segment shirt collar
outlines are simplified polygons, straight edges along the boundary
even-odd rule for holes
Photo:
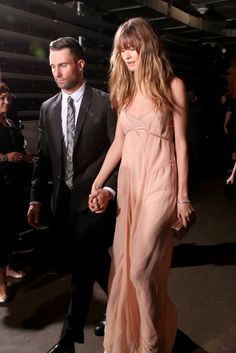
[[[62,90],[62,94],[63,100],[67,101],[67,99],[69,96],[73,98],[74,102],[78,102],[82,97],[84,93],[85,89],[85,81],[80,88],[76,91],[71,94],[72,95],[69,95],[63,91]]]

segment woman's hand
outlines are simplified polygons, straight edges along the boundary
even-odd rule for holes
[[[8,158],[9,163],[10,162],[17,163],[21,162],[24,158],[24,154],[20,152],[10,152],[6,154]]]
[[[106,209],[109,202],[112,198],[112,195],[110,191],[105,189],[99,189],[96,191],[92,192],[89,196],[88,205],[90,209],[93,213],[101,213],[105,212]]]
[[[233,184],[235,182],[236,176],[236,162],[235,164],[231,174],[227,180],[226,179],[226,184]]]
[[[178,203],[177,201],[177,215],[182,221],[185,228],[187,228],[189,224],[193,221],[193,219],[195,216],[195,212],[190,202],[182,203]]]
[[[234,182],[234,176],[232,173],[229,178],[226,180],[226,184],[233,184]]]

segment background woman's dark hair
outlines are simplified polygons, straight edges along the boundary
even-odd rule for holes
[[[1,82],[0,85],[0,94],[7,93],[11,94],[10,93],[10,89],[5,83]]]
[[[78,59],[84,59],[84,52],[82,47],[77,40],[71,37],[62,37],[52,41],[49,45],[49,50],[51,51],[55,51],[64,49],[68,48],[73,56]]]

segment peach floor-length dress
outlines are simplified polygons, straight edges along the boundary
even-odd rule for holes
[[[125,134],[125,139],[118,180],[118,211],[113,250],[113,256],[110,277],[110,287],[106,318],[107,322],[105,332],[104,347],[106,353],[170,353],[174,344],[176,333],[176,310],[167,293],[167,278],[171,260],[174,238],[169,226],[176,216],[177,175],[173,139],[173,123],[171,115],[159,113],[154,109],[139,117],[134,117],[129,111],[123,110],[119,117],[121,126]]]

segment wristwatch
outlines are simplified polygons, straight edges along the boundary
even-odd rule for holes
[[[2,162],[4,162],[8,161],[8,156],[6,154],[2,154],[0,158],[1,163]]]

